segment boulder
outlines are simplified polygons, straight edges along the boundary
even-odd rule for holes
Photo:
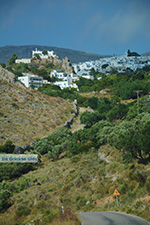
[[[21,147],[19,146],[15,146],[14,153],[17,154],[24,154],[25,150]]]

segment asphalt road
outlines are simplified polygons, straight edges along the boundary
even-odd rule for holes
[[[79,215],[82,221],[82,225],[150,225],[150,223],[145,220],[141,218],[136,216],[123,213],[115,212],[111,212],[105,211],[103,212],[80,212]]]

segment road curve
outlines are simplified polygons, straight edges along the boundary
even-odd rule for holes
[[[80,212],[79,215],[81,219],[82,223],[82,225],[150,225],[150,223],[145,220],[141,218],[136,216],[123,213],[115,212],[105,211],[103,212]]]

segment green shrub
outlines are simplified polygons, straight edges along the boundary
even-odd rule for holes
[[[3,180],[5,180],[18,177],[25,173],[29,172],[29,171],[34,169],[34,163],[4,163],[2,164],[1,162],[0,167],[0,183]]]
[[[149,176],[146,181],[146,184],[145,184],[147,192],[150,194],[150,176]]]
[[[69,128],[63,127],[60,128],[55,130],[50,134],[48,138],[52,138],[50,139],[60,141],[60,143],[62,143],[69,139],[70,139],[70,138],[72,135],[72,133]]]
[[[44,217],[44,221],[46,224],[51,223],[56,217],[57,219],[58,214],[57,216],[57,213],[55,213],[51,210],[48,209],[48,210],[43,211],[43,213],[45,216]]]
[[[31,210],[28,206],[22,205],[20,206],[19,206],[15,213],[16,215],[15,216],[17,217],[26,216],[30,214]]]
[[[43,155],[44,154],[48,153],[49,151],[53,151],[52,150],[54,146],[54,145],[53,141],[49,141],[49,140],[45,138],[43,139],[42,139],[38,141],[35,142],[34,147],[36,150],[38,152]]]
[[[7,190],[11,192],[14,192],[16,189],[15,183],[13,182],[11,182],[3,180],[4,181],[0,182],[0,190]]]
[[[81,123],[87,125],[85,126],[90,127],[97,122],[101,120],[106,119],[104,118],[106,117],[101,114],[97,112],[92,112],[86,111],[82,113],[80,117],[80,119]]]
[[[146,173],[143,173],[145,172],[141,170],[137,170],[133,173],[132,178],[132,179],[136,180],[139,184],[141,187],[146,183],[147,176],[146,178]]]
[[[59,156],[63,151],[63,149],[62,145],[56,145],[56,147],[55,145],[51,151],[47,151],[49,152],[45,155],[49,158],[52,158],[53,160],[57,160]]]
[[[26,177],[19,179],[16,185],[16,191],[19,192],[20,192],[28,187],[29,187],[30,178]]]
[[[13,142],[9,140],[5,143],[5,144],[0,146],[0,152],[7,153],[13,153],[15,146],[14,144],[13,146]]]
[[[7,207],[7,201],[12,195],[12,193],[8,190],[0,190],[0,211],[5,208]]]
[[[76,207],[78,211],[81,207],[85,206],[87,201],[84,196],[80,195],[79,194],[76,198]]]

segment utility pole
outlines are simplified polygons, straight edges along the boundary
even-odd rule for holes
[[[142,90],[135,90],[137,91],[133,91],[137,93],[137,117],[139,114],[139,93],[144,91]]]

